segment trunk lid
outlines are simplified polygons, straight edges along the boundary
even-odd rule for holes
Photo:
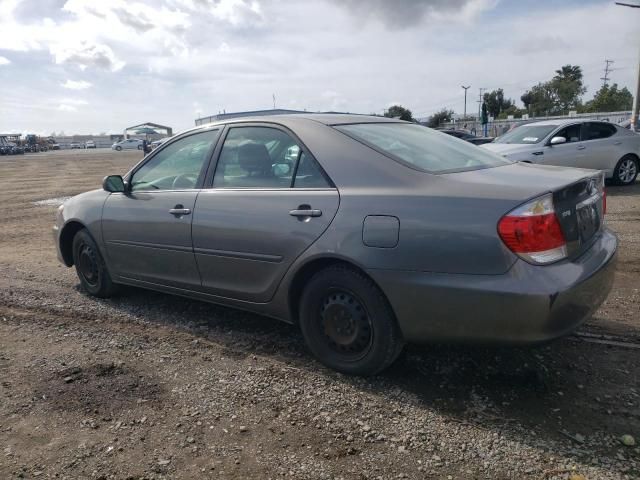
[[[602,172],[593,170],[537,165],[525,163],[515,163],[507,166],[442,175],[456,181],[462,181],[470,187],[468,191],[470,195],[492,196],[493,198],[513,201],[512,209],[534,198],[552,192],[555,212],[566,240],[568,257],[573,258],[589,248],[597,232],[602,228],[604,216],[603,182],[604,178]]]

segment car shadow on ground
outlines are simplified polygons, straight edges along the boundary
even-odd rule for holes
[[[297,327],[265,317],[215,305],[127,287],[126,293],[106,303],[151,323],[172,326],[223,346],[225,355],[239,360],[252,355],[267,357],[336,382],[345,382],[391,401],[400,393],[420,407],[437,411],[452,421],[494,429],[518,442],[528,441],[516,431],[534,432],[534,439],[569,443],[568,447],[580,447],[579,457],[612,456],[619,452],[616,436],[640,430],[640,408],[638,404],[640,355],[634,350],[584,342],[574,336],[537,347],[444,346],[440,345],[417,346],[409,345],[395,364],[385,372],[370,378],[351,377],[328,370],[310,357]],[[596,435],[603,439],[595,449],[574,443],[566,434]]]
[[[640,176],[632,185],[622,186],[615,185],[607,181],[606,186],[606,190],[607,196],[636,196],[640,195]]]

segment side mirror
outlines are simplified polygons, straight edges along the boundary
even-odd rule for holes
[[[103,180],[102,186],[105,191],[113,193],[121,192],[125,192],[125,184],[122,176],[118,175],[109,175],[111,176],[106,176]]]
[[[563,144],[567,142],[567,140],[565,137],[557,136],[555,137],[553,137],[550,142],[550,145],[556,145]]]

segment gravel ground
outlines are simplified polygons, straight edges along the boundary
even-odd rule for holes
[[[50,234],[56,201],[48,201],[96,187],[105,174],[122,172],[139,159],[140,152],[94,151],[53,152],[17,157],[0,157],[0,199],[5,207],[0,222],[0,478],[46,478],[139,479],[144,478],[449,479],[609,479],[640,478],[640,447],[624,445],[623,439],[640,441],[640,186],[608,189],[608,222],[621,238],[620,260],[614,290],[605,305],[573,336],[537,348],[409,347],[393,367],[375,378],[351,378],[325,369],[308,356],[297,328],[252,314],[132,288],[109,300],[96,300],[80,292],[74,271],[57,264]]]

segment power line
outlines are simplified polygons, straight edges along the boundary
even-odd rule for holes
[[[609,73],[614,70],[610,68],[610,65],[614,63],[614,61],[612,60],[605,59],[605,63],[604,76],[599,79],[603,80],[603,87],[604,87],[608,86],[609,77]]]

